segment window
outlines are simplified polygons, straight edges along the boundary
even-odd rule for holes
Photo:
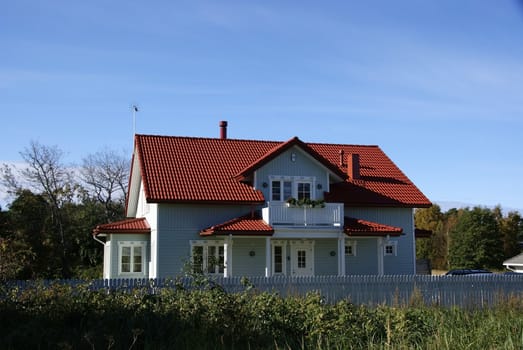
[[[297,253],[297,264],[298,268],[306,268],[306,251],[304,250],[298,250]]]
[[[192,270],[194,273],[223,274],[225,266],[225,252],[223,243],[218,241],[211,242],[205,241],[199,241],[195,242],[191,242],[191,254]]]
[[[292,197],[292,182],[290,181],[284,181],[276,180],[271,182],[272,187],[271,194],[271,199],[274,201],[279,201],[286,200],[291,197]]]
[[[305,199],[314,199],[315,194],[313,193],[315,178],[313,177],[279,176],[270,176],[270,197],[272,201],[285,201],[290,198]]]
[[[144,270],[145,246],[146,242],[125,242],[121,241],[123,242],[119,242],[119,274],[138,274],[142,275],[146,272]]]
[[[274,273],[283,273],[283,247],[281,246],[274,246]]]
[[[345,249],[345,255],[348,256],[356,256],[356,241],[348,241],[350,242],[346,242]]]
[[[307,199],[311,199],[311,183],[305,182],[298,182],[297,185],[297,198],[298,200]]]
[[[387,256],[396,256],[397,252],[397,246],[396,242],[387,242],[384,246],[384,255]]]
[[[272,249],[272,274],[281,274],[286,275],[286,241],[271,241]]]

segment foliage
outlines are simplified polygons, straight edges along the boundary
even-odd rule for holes
[[[3,165],[0,171],[0,182],[14,199],[10,205],[8,211],[0,211],[0,228],[1,256],[0,267],[4,279],[8,277],[16,279],[46,278],[98,277],[93,275],[99,272],[104,252],[91,236],[92,230],[98,224],[122,219],[124,212],[123,189],[127,187],[128,171],[121,157],[110,151],[100,152],[86,158],[84,172],[74,172],[72,166],[63,163],[64,152],[55,146],[47,146],[32,142],[21,154],[27,165],[19,170],[13,166]]]
[[[325,201],[320,199],[321,200],[312,200],[309,198],[297,199],[293,197],[291,197],[286,200],[286,202],[289,206],[298,207],[305,207],[316,208],[314,207],[324,208],[325,206]]]
[[[463,210],[454,229],[450,233],[449,260],[451,268],[499,268],[504,258],[502,241],[498,222],[493,212],[485,208],[476,207],[471,210],[467,209]]]
[[[258,293],[253,288],[237,293],[227,293],[219,286],[211,284],[194,286],[190,289],[181,288],[174,280],[172,286],[160,288],[146,285],[128,292],[121,290],[91,290],[88,283],[74,287],[56,284],[35,283],[33,287],[22,290],[5,286],[0,289],[0,349],[34,348],[67,348],[82,349],[121,348],[244,349],[384,349],[426,349],[496,348],[519,349],[523,345],[521,336],[523,329],[523,303],[521,299],[507,300],[490,309],[464,309],[417,305],[398,307],[379,307],[357,306],[346,301],[331,305],[325,303],[319,294],[311,293],[304,297],[299,296],[283,298],[273,293]]]

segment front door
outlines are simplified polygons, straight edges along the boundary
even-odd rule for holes
[[[313,241],[299,241],[295,242],[291,242],[291,276],[310,276],[314,275],[314,249]]]

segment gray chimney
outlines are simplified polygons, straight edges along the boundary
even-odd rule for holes
[[[220,127],[220,139],[227,139],[227,125],[228,125],[227,121],[220,121],[219,125]]]

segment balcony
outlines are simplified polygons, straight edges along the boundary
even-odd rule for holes
[[[319,226],[324,227],[338,227],[342,226],[344,214],[344,208],[342,203],[326,203],[324,208],[316,207],[312,208],[307,206],[288,206],[287,203],[277,202],[269,202],[267,207],[262,209],[262,215],[265,222],[272,226],[288,226],[315,227]]]

